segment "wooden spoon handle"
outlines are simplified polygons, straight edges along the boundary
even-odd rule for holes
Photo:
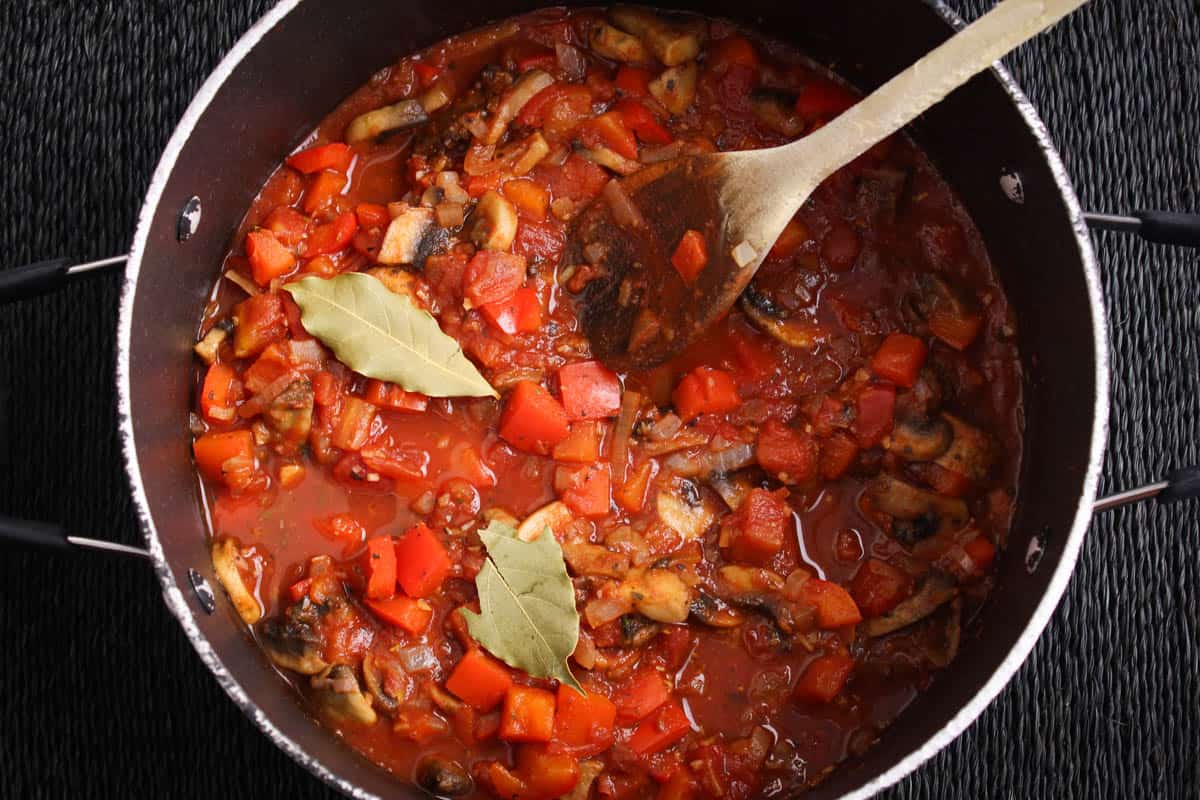
[[[1003,0],[992,10],[952,37],[818,131],[785,148],[793,151],[797,173],[811,181],[809,191],[832,173],[907,124],[976,74],[988,68],[1001,57],[1052,25],[1089,0]]]

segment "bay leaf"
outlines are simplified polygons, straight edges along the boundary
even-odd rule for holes
[[[487,559],[475,579],[481,611],[477,613],[462,608],[471,636],[496,657],[534,677],[555,679],[584,693],[568,666],[566,661],[575,650],[579,633],[579,620],[573,587],[566,570],[561,547],[549,529],[531,543],[520,540],[512,527],[494,520],[479,535],[487,549]]]
[[[498,397],[496,392],[462,351],[456,340],[443,332],[433,316],[416,306],[410,298],[390,291],[377,279],[364,273],[347,272],[328,279],[312,276],[283,285],[301,309],[301,321],[308,332],[330,348],[338,359],[351,369],[370,378],[395,383],[405,390],[436,397],[481,396]]]

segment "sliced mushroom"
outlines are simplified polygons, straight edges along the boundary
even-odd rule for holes
[[[908,461],[929,461],[937,458],[947,451],[954,438],[953,430],[948,422],[942,418],[922,419],[900,419],[894,427],[888,445],[890,451]]]
[[[870,619],[865,622],[862,629],[869,637],[883,636],[906,627],[926,618],[933,613],[942,605],[958,595],[958,589],[951,580],[937,573],[929,575],[918,591],[883,616]]]
[[[470,217],[470,238],[477,247],[487,250],[509,251],[517,233],[518,217],[514,205],[495,190],[489,190],[480,199]]]
[[[415,99],[406,99],[392,105],[382,107],[365,113],[353,119],[346,129],[345,140],[350,144],[374,138],[385,132],[414,127],[428,121],[428,112],[420,101]]]
[[[434,212],[432,208],[405,206],[393,217],[386,231],[376,259],[379,263],[388,265],[411,264],[417,260],[422,241],[429,229],[434,227]]]
[[[258,600],[245,585],[238,565],[246,562],[233,539],[226,538],[213,543],[211,554],[215,574],[222,585],[238,613],[246,624],[253,625],[262,617],[263,610]]]
[[[489,124],[483,140],[484,145],[494,145],[502,138],[510,122],[515,119],[525,105],[537,94],[554,83],[554,78],[542,70],[533,69],[521,76],[503,96]]]
[[[579,542],[564,542],[562,548],[565,561],[575,575],[596,575],[620,579],[629,571],[630,560],[627,554],[611,550],[601,545]]]
[[[211,328],[200,341],[194,345],[194,351],[206,364],[211,365],[216,361],[220,346],[228,337],[228,330],[218,325]]]
[[[351,668],[343,663],[330,668],[328,672],[316,677],[313,681],[314,687],[313,698],[319,706],[332,716],[340,720],[368,725],[374,724],[379,717],[373,708],[371,698],[362,692]]]
[[[547,529],[557,534],[563,532],[574,520],[574,516],[568,507],[561,501],[554,501],[540,508],[524,520],[517,529],[517,536],[521,541],[533,542]]]
[[[718,574],[722,582],[733,592],[747,593],[765,591],[780,592],[784,586],[784,579],[776,573],[763,568],[738,565],[725,565],[718,570]]]
[[[674,115],[678,116],[684,114],[690,106],[695,96],[698,72],[697,65],[693,60],[684,64],[670,67],[649,83],[649,89],[652,96]]]
[[[616,26],[638,37],[661,63],[669,67],[675,66],[694,59],[700,52],[700,38],[693,32],[672,24],[648,9],[630,6],[616,6],[608,10],[608,17]]]
[[[666,569],[649,569],[630,572],[620,586],[621,595],[628,598],[638,612],[655,621],[667,623],[677,623],[685,621],[688,617],[691,600],[689,587],[674,571]]]
[[[661,625],[639,614],[626,614],[619,619],[623,647],[632,648],[639,648],[650,642],[662,629]]]
[[[935,667],[943,668],[949,665],[957,655],[961,639],[962,597],[956,597],[949,606],[944,634],[943,647],[938,650],[932,650],[928,653],[931,662]]]
[[[965,501],[957,498],[949,498],[918,488],[887,473],[881,473],[868,484],[867,493],[877,508],[894,519],[893,535],[907,545],[933,534],[951,532],[964,526],[970,517]]]
[[[753,592],[737,594],[724,598],[729,604],[743,610],[755,612],[769,618],[782,633],[789,634],[801,630],[811,629],[815,616],[815,610],[808,606],[790,602],[776,595]]]
[[[989,439],[983,431],[948,413],[943,413],[943,418],[953,431],[953,438],[948,450],[944,451],[935,461],[939,466],[964,476],[973,481],[981,481],[986,477],[992,458],[992,449]]]
[[[753,285],[748,285],[740,297],[739,306],[750,321],[767,334],[789,346],[802,349],[811,350],[818,346],[824,339],[815,326],[807,325],[791,319],[767,297],[756,290]]]
[[[744,475],[739,474],[731,475],[725,473],[717,472],[708,476],[707,482],[717,493],[731,510],[735,511],[740,508],[746,497],[754,487],[751,481]]]
[[[314,393],[312,385],[308,380],[302,379],[293,382],[279,395],[270,404],[263,415],[268,424],[283,441],[293,444],[299,444],[306,440],[310,431],[314,404]]]
[[[604,167],[620,175],[630,175],[640,170],[642,165],[637,161],[621,155],[608,147],[598,146],[591,148],[580,148],[575,152],[582,158],[599,166]]]
[[[744,622],[744,615],[724,601],[704,592],[699,592],[689,605],[689,611],[690,617],[706,625],[716,628],[731,628],[740,625]]]
[[[438,755],[427,755],[419,760],[414,771],[414,781],[417,786],[434,797],[449,798],[467,796],[475,790],[474,782],[466,768],[457,761]]]
[[[258,630],[258,640],[264,651],[277,666],[305,675],[316,675],[327,669],[329,665],[322,657],[324,643],[312,626],[293,618],[272,618],[265,621]]]
[[[794,111],[795,96],[791,93],[768,89],[755,89],[750,92],[751,108],[757,120],[766,128],[789,138],[796,138],[805,131],[805,123]]]
[[[716,518],[716,510],[708,497],[696,491],[695,485],[689,481],[680,481],[674,485],[662,487],[657,494],[656,508],[659,519],[665,524],[674,530],[686,541],[691,541],[703,536]]]
[[[362,667],[364,682],[375,701],[387,714],[393,714],[400,709],[402,703],[412,689],[411,679],[402,669],[397,662],[392,669],[387,669],[387,660],[396,658],[386,651],[381,652],[376,649],[381,645],[377,644],[363,656]]]
[[[602,21],[597,21],[588,32],[588,42],[591,49],[602,57],[621,62],[639,62],[649,60],[650,54],[639,38]]]

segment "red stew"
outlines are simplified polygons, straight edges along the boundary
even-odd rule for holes
[[[618,176],[679,153],[776,145],[814,130],[856,100],[853,92],[785,46],[719,21],[615,10],[544,11],[454,38],[386,69],[344,102],[271,178],[251,207],[202,324],[193,450],[211,512],[215,570],[259,643],[332,729],[371,760],[438,795],[514,798],[744,798],[800,791],[870,744],[964,647],[961,629],[986,596],[1010,522],[1019,452],[1020,375],[1011,314],[974,226],[928,161],[909,141],[895,136],[828,180],[792,221],[736,310],[675,361],[646,373],[616,374],[594,360],[577,326],[571,290],[588,276],[557,271],[567,222]],[[364,271],[431,314],[501,396],[493,398],[430,397],[352,371],[306,330],[288,282]],[[494,519],[516,525],[532,516],[559,541],[579,612],[578,644],[568,663],[586,693],[511,668],[472,638],[460,609],[479,609],[475,578],[487,558],[478,530]],[[708,256],[685,236],[671,258],[682,274],[694,274]]]

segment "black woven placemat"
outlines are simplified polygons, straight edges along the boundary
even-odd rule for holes
[[[62,557],[0,549],[0,796],[16,798],[104,797],[329,797],[333,794],[269,744],[224,696],[161,603],[156,583],[146,566],[114,558]],[[1071,586],[1045,634],[1009,687],[965,734],[887,796],[898,798],[1071,798],[1196,797],[1200,789],[1200,502],[1170,508],[1142,507],[1112,512],[1094,522]],[[124,251],[157,156],[196,88],[234,41],[270,5],[263,0],[0,2],[0,267],[58,254],[94,259]],[[1046,121],[1087,208],[1118,211],[1144,207],[1200,211],[1200,4],[1195,0],[1094,0],[1090,8],[1007,61]],[[63,522],[81,534],[138,543],[116,436],[113,373],[118,280],[110,276],[77,283],[58,295],[0,309],[0,510]],[[1171,467],[1200,462],[1200,254],[1103,234],[1095,242],[1103,266],[1112,341],[1114,407],[1104,489],[1128,487],[1157,478]],[[984,0],[954,0],[950,4],[972,18],[990,4]]]

